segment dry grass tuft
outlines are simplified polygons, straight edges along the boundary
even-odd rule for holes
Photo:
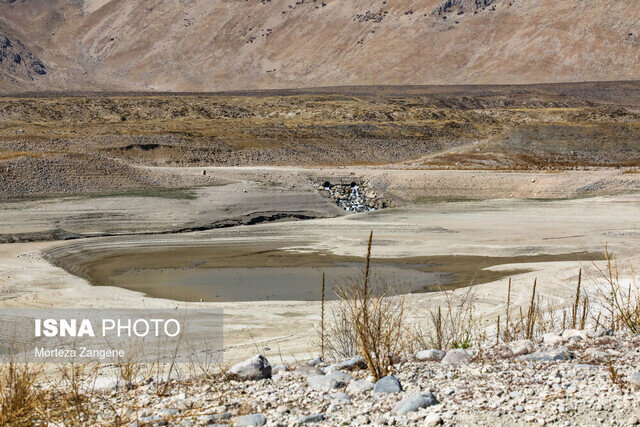
[[[18,364],[11,361],[2,365],[0,372],[0,425],[16,424],[17,425],[26,425],[33,424],[37,419],[42,419],[43,413],[42,404],[46,399],[47,393],[36,386],[36,381],[41,372],[42,368],[27,364]]]
[[[603,322],[608,322],[608,326],[613,330],[626,329],[635,334],[640,333],[640,285],[637,280],[635,273],[632,267],[629,270],[629,279],[625,280],[621,279],[620,268],[612,253],[605,248],[605,252],[607,263],[606,270],[598,269],[601,276],[604,279],[605,287],[599,291],[605,313],[605,319],[598,318],[598,323]]]

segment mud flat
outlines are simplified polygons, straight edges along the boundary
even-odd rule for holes
[[[562,305],[574,293],[578,268],[583,268],[585,279],[597,278],[596,263],[606,243],[619,259],[633,263],[640,260],[640,196],[636,191],[637,175],[612,170],[561,172],[503,172],[388,170],[360,168],[353,173],[385,188],[380,192],[402,194],[407,206],[345,216],[316,192],[314,178],[349,173],[343,169],[312,171],[294,168],[211,168],[209,173],[222,173],[233,184],[198,189],[194,200],[151,197],[111,197],[32,201],[2,205],[3,233],[45,231],[59,227],[81,237],[68,241],[0,244],[0,306],[7,307],[216,307],[224,309],[226,356],[231,361],[259,345],[267,356],[307,356],[316,352],[310,343],[319,315],[317,296],[321,271],[332,269],[329,287],[340,277],[357,272],[364,254],[368,232],[374,230],[373,271],[393,276],[398,274],[423,275],[454,287],[475,280],[479,314],[489,321],[504,310],[507,276],[513,278],[512,303],[527,305],[534,276],[538,278],[538,292]],[[333,217],[176,233],[172,231],[273,208],[297,211],[302,204],[306,210]],[[187,276],[212,277],[212,271],[259,282],[236,295],[225,295],[216,299],[173,285]],[[441,293],[418,291],[407,298],[413,320],[424,318],[428,308],[443,302]],[[305,281],[296,294],[288,298],[279,278],[267,277],[275,265],[298,271],[290,283]],[[164,276],[168,294],[144,286]],[[462,189],[480,200],[458,200],[450,198]],[[176,173],[202,174],[202,169],[183,168]],[[622,193],[594,196],[593,190]],[[258,288],[267,292],[249,297]],[[270,180],[278,185],[260,184]]]

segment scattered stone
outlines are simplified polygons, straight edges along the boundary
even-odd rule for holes
[[[345,373],[339,371],[335,371],[330,374],[326,375],[322,375],[312,376],[308,378],[308,384],[311,389],[318,391],[328,391],[344,387],[351,381],[352,377]]]
[[[585,351],[585,355],[592,358],[597,359],[606,359],[612,356],[611,354],[598,348],[589,348]]]
[[[517,356],[525,355],[531,353],[535,347],[532,341],[528,340],[520,340],[522,341],[513,342],[511,345],[511,350],[514,355]]]
[[[238,378],[246,380],[257,380],[271,378],[272,370],[271,366],[268,361],[264,356],[258,355],[237,364],[232,367],[227,373]]]
[[[439,425],[442,424],[442,419],[440,415],[436,413],[431,413],[427,415],[428,416],[424,419],[423,426],[426,427],[434,427]]]
[[[232,418],[232,414],[228,412],[222,412],[224,413],[217,414],[205,415],[198,417],[198,421],[201,423],[206,425],[219,423],[219,422],[231,419]]]
[[[533,361],[544,361],[548,362],[557,361],[569,360],[572,358],[572,354],[565,345],[559,347],[551,348],[547,350],[541,351],[536,352],[518,357],[518,360]]]
[[[347,404],[351,402],[351,398],[348,394],[340,392],[338,393],[334,393],[330,395],[331,398],[333,403],[337,405],[342,405]]]
[[[353,394],[364,393],[362,392],[373,390],[375,385],[370,381],[359,379],[361,380],[356,380],[351,382],[347,387],[346,391]]]
[[[314,423],[318,423],[325,420],[325,417],[323,413],[318,413],[320,414],[309,415],[301,418],[298,422],[300,424]]]
[[[424,394],[412,394],[406,397],[401,401],[394,406],[393,411],[396,415],[404,415],[410,412],[414,412],[421,408],[426,408],[438,404],[439,402],[433,393],[429,392]]]
[[[379,194],[367,189],[366,183],[360,184],[354,181],[352,182],[347,181],[335,184],[325,181],[322,186],[318,187],[320,194],[324,197],[332,197],[335,201],[337,205],[350,212],[366,212],[384,208],[389,206],[388,202],[381,199]]]
[[[256,414],[246,415],[237,418],[234,425],[239,426],[261,426],[265,425],[267,421],[265,415],[258,413]]]
[[[640,387],[640,371],[636,371],[630,376],[629,381],[631,384],[637,387]]]
[[[583,330],[580,330],[568,329],[564,331],[563,330],[562,337],[563,338],[567,340],[573,339],[577,337],[581,340],[585,340],[589,338],[587,332]]]
[[[329,373],[340,370],[344,370],[365,369],[367,366],[365,361],[362,356],[356,356],[354,358],[327,366],[324,370],[325,373]]]
[[[548,333],[543,335],[543,342],[546,343],[553,345],[557,345],[562,343],[566,340],[563,337],[555,333]]]
[[[281,365],[277,365],[272,368],[272,374],[287,372],[287,366],[284,364],[279,364]]]
[[[438,362],[442,360],[447,353],[441,350],[431,349],[427,349],[425,350],[421,350],[417,352],[415,356],[417,360],[422,361],[434,361]]]
[[[317,357],[312,359],[307,362],[307,365],[312,366],[316,366],[322,363],[323,361],[321,357],[319,356]]]
[[[294,374],[298,376],[308,377],[313,376],[324,375],[324,371],[321,369],[315,366],[311,366],[306,364],[298,366],[294,371]]]
[[[403,390],[402,386],[400,382],[394,375],[389,375],[382,378],[375,383],[374,390],[373,392],[377,394],[382,393],[398,393]]]
[[[440,363],[447,365],[455,365],[466,364],[471,360],[471,355],[464,349],[455,349],[448,351]]]
[[[435,426],[443,423],[454,425],[491,425],[501,422],[507,425],[553,424],[558,425],[632,425],[640,414],[636,406],[640,395],[640,336],[621,331],[610,337],[582,339],[568,347],[552,347],[536,341],[511,343],[510,348],[532,346],[533,352],[515,358],[503,343],[485,345],[481,358],[471,364],[452,365],[419,361],[412,357],[404,357],[394,364],[394,376],[385,377],[375,385],[367,380],[369,373],[365,371],[344,372],[336,371],[329,374],[302,378],[293,371],[280,373],[267,381],[251,381],[199,379],[186,386],[176,383],[165,396],[157,394],[152,380],[132,381],[134,415],[139,424],[207,425],[237,421],[237,425],[298,425],[303,423],[335,425],[418,425]],[[610,381],[606,360],[595,361],[588,356],[604,350],[615,359],[615,366],[626,385],[622,390]],[[115,387],[94,391],[100,398],[92,408],[99,415],[106,402],[115,404],[122,395]],[[384,388],[385,382],[391,384],[395,393],[403,390],[405,394],[372,394],[368,390]],[[109,424],[111,419],[107,416],[96,421],[98,425]],[[311,387],[316,378],[325,383],[320,387]],[[537,360],[562,360],[562,363],[544,363]],[[576,362],[569,359],[571,352],[580,357]],[[320,370],[304,362],[305,370]],[[239,417],[252,407],[249,418]],[[436,389],[441,402],[432,394]]]

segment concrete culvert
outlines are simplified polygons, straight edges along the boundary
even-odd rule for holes
[[[323,188],[324,187],[326,188],[331,187],[331,185],[329,181],[325,181],[323,184]]]

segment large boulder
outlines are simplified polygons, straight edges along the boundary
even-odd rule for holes
[[[312,376],[308,378],[308,384],[311,389],[317,391],[329,391],[337,389],[344,387],[351,381],[352,377],[345,373],[339,371],[335,371],[330,374],[326,375],[320,375]]]
[[[404,415],[410,412],[414,412],[421,408],[426,408],[438,404],[439,402],[433,393],[428,392],[423,394],[412,394],[406,397],[401,401],[394,406],[393,411],[396,415]]]
[[[257,380],[271,378],[272,372],[271,366],[266,358],[262,355],[258,355],[237,364],[233,366],[227,373],[228,374],[244,380]]]
[[[419,350],[415,355],[416,359],[420,361],[433,361],[438,362],[442,360],[447,353],[441,350],[431,349]]]
[[[392,375],[388,375],[378,380],[375,384],[373,392],[377,394],[382,393],[398,393],[403,390],[402,386],[400,382],[396,377]]]
[[[470,363],[469,362],[471,358],[471,354],[464,349],[453,349],[449,350],[441,361],[442,364],[449,365],[457,365]]]

